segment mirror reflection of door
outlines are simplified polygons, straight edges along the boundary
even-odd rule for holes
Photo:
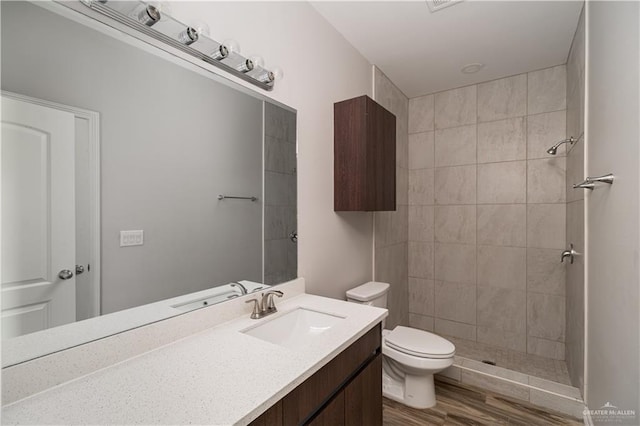
[[[5,339],[76,321],[75,257],[75,182],[74,175],[75,127],[73,114],[19,100],[11,99],[2,96],[2,131],[1,135],[2,177],[2,337]]]

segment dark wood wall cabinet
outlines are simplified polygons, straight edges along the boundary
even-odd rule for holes
[[[381,327],[377,325],[304,382],[250,424],[256,426],[278,426],[301,425],[328,426],[351,425],[373,426],[382,425],[382,380]]]
[[[334,104],[334,211],[396,211],[396,117],[366,95]]]

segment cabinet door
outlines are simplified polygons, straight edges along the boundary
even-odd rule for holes
[[[340,391],[329,404],[325,406],[321,412],[313,419],[308,424],[311,426],[340,426],[345,425],[345,391]]]
[[[282,426],[283,424],[282,405],[282,401],[279,401],[275,404],[260,416],[251,423],[252,426]]]
[[[365,206],[364,210],[379,211],[396,211],[396,120],[395,116],[373,100],[367,97],[366,144],[366,153],[367,157]]]
[[[350,426],[354,425],[371,426],[382,425],[382,355],[378,354],[374,360],[357,376],[346,387],[344,391],[345,397],[345,424]]]

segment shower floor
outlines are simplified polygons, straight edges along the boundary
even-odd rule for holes
[[[571,386],[571,383],[565,361],[555,360],[511,350],[498,348],[478,342],[474,342],[448,336],[444,336],[456,346],[456,355],[462,357],[478,361],[492,361],[496,366],[511,370],[550,381]]]

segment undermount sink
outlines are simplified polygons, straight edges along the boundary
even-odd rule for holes
[[[293,348],[302,346],[315,336],[319,335],[343,321],[344,317],[302,308],[298,308],[281,316],[265,322],[259,325],[251,327],[242,331],[245,334],[288,348]]]

